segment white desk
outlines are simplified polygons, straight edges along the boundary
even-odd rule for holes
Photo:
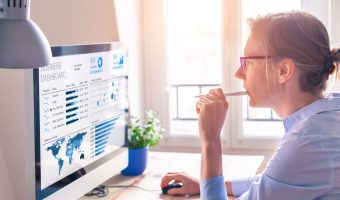
[[[198,178],[200,177],[200,161],[201,159],[200,154],[180,153],[149,152],[148,166],[143,175],[135,177],[128,177],[120,175],[116,175],[103,184],[108,185],[130,185],[137,186],[152,190],[159,190],[157,191],[149,191],[136,188],[110,188],[108,196],[102,198],[88,197],[84,197],[80,200],[91,200],[95,199],[106,200],[132,200],[136,199],[141,200],[148,200],[163,199],[167,200],[188,199],[199,199],[199,196],[188,197],[163,195],[160,189],[160,179],[168,172],[185,172]],[[230,179],[247,177],[255,174],[262,162],[264,158],[263,156],[252,156],[230,155],[223,155],[223,165],[224,175],[226,179]]]

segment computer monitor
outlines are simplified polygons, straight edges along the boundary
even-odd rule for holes
[[[35,151],[36,199],[77,199],[93,188],[111,177],[125,167],[127,157],[126,153],[121,153],[126,145],[128,117],[128,109],[127,84],[128,78],[126,61],[127,57],[127,46],[120,43],[106,43],[104,44],[78,45],[52,47],[52,63],[45,67],[34,69],[33,74],[33,79]]]

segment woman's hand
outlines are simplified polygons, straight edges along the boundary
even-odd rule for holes
[[[176,183],[182,183],[183,185],[183,187],[179,188],[174,188],[169,190],[168,193],[170,195],[198,195],[200,192],[199,184],[199,180],[185,173],[181,172],[169,172],[162,178],[160,187],[162,188],[169,184],[169,182],[173,181]]]
[[[219,89],[214,89],[210,90],[208,94],[201,96],[196,105],[196,111],[198,115],[198,119],[199,133],[203,144],[213,142],[213,143],[220,140],[220,135],[221,131],[226,115],[228,108],[228,103],[225,97],[222,89],[218,88]]]

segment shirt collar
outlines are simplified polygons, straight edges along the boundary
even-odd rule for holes
[[[323,112],[335,110],[339,110],[340,108],[340,93],[331,93],[326,97],[322,99],[316,101],[312,103],[307,105],[293,113],[282,121],[285,129],[286,134],[290,128],[293,127],[299,122],[310,117],[310,116]]]

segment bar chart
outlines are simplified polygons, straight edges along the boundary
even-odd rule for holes
[[[89,100],[88,87],[87,83],[83,82],[84,83],[79,84],[79,86],[69,89],[65,91],[65,122],[66,126],[68,126],[75,123],[88,117],[89,108]]]
[[[108,141],[109,137],[112,132],[117,120],[120,118],[118,117],[116,117],[101,123],[95,126],[95,149],[95,156],[99,156],[101,154],[105,152],[106,145]]]
[[[78,113],[79,107],[79,101],[78,90],[76,89],[71,89],[73,90],[68,90],[65,92],[66,98],[66,125],[68,125],[77,122],[79,119],[79,111]]]

